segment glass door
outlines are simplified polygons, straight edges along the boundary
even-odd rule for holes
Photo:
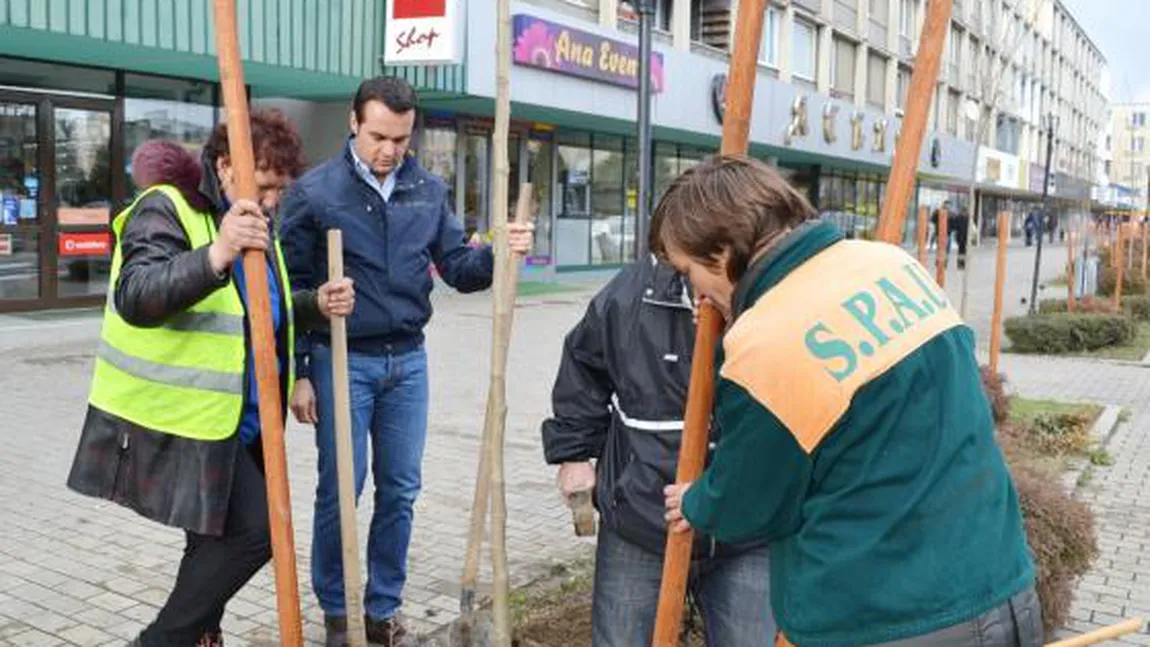
[[[104,297],[106,293],[112,254],[112,236],[109,228],[113,203],[112,170],[112,104],[53,105],[52,118],[54,136],[52,185],[50,209],[54,218],[55,266],[51,272],[55,279],[54,298],[62,301]]]
[[[22,307],[33,307],[42,302],[45,295],[42,274],[43,211],[41,207],[42,194],[40,190],[41,160],[39,109],[34,100],[0,94],[0,311]]]

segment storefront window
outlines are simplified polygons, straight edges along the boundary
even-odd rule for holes
[[[38,234],[27,226],[36,224],[38,216],[39,176],[37,163],[39,151],[37,133],[36,106],[28,104],[0,103],[0,301],[34,299],[40,297]]]
[[[551,214],[553,144],[549,141],[532,139],[527,142],[528,162],[528,176],[534,195],[533,205],[536,229],[532,257],[542,263],[549,263],[551,254],[552,223]]]
[[[217,113],[214,107],[214,85],[210,83],[127,74],[125,78],[124,125],[125,161],[130,193],[134,195],[140,189],[131,182],[131,159],[136,147],[150,139],[162,139],[177,142],[189,150],[198,151],[208,138],[217,121]]]
[[[559,194],[555,236],[556,266],[577,266],[590,264],[591,202],[591,153],[589,137],[561,136],[558,148],[558,170],[557,187]]]
[[[73,297],[104,294],[107,288],[111,257],[108,229],[112,204],[111,193],[111,113],[103,111],[56,108],[54,112],[55,126],[55,192],[58,226],[58,297]]]
[[[457,131],[451,122],[444,125],[428,123],[420,133],[418,156],[420,164],[432,174],[442,179],[446,186],[448,194],[448,204],[455,209],[456,161]]]
[[[675,144],[659,142],[655,144],[655,157],[653,165],[654,183],[654,201],[656,205],[671,184],[679,174],[678,148]]]
[[[623,205],[624,189],[624,166],[623,141],[622,137],[596,136],[592,156],[592,176],[591,205],[592,209],[591,238],[591,265],[622,263],[622,251],[624,243]]]
[[[468,236],[476,232],[486,232],[489,227],[487,215],[488,209],[487,191],[488,187],[488,138],[486,134],[468,134],[465,138],[465,169],[464,212],[461,216]]]
[[[79,94],[98,95],[111,97],[115,95],[115,71],[58,64],[0,57],[0,86],[18,89],[32,89],[55,94]]]

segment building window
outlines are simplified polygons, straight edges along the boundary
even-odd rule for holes
[[[899,19],[899,34],[904,37],[910,38],[913,34],[914,26],[915,9],[914,0],[898,0],[900,4]]]
[[[817,44],[817,28],[812,24],[797,18],[794,21],[792,55],[793,74],[797,77],[811,82],[815,82],[818,49]]]
[[[778,68],[779,41],[781,18],[779,11],[772,6],[767,9],[765,18],[763,38],[760,46],[759,59],[761,63],[771,67]]]
[[[870,105],[879,109],[884,108],[886,97],[886,78],[887,60],[879,55],[871,53],[868,58],[867,95],[867,100]]]
[[[948,93],[947,112],[947,132],[953,136],[957,136],[958,132],[958,126],[960,107],[960,95],[953,92]]]
[[[1145,148],[1145,137],[1137,137],[1132,140],[1132,144],[1131,148],[1132,152],[1144,152]]]
[[[1132,114],[1132,125],[1135,127],[1144,127],[1146,122],[1146,113],[1142,112],[1138,112]]]
[[[164,139],[174,141],[189,147],[200,147],[206,141],[217,121],[217,114],[214,104],[214,87],[211,83],[190,81],[131,74],[126,74],[124,82],[125,89],[123,134],[125,149],[125,160],[130,160],[137,146],[150,139]],[[129,192],[132,196],[138,191],[131,185],[132,180],[129,172]]]
[[[911,76],[911,70],[900,66],[897,75],[897,92],[896,105],[899,110],[904,110],[907,98],[909,85]]]
[[[855,69],[857,46],[852,42],[836,36],[833,40],[833,56],[831,62],[832,95],[847,98],[853,97],[855,90]]]

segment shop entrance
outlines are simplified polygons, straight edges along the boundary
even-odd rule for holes
[[[109,228],[115,195],[122,195],[123,187],[113,187],[114,168],[124,168],[116,153],[114,119],[116,103],[109,99],[47,95],[0,90],[0,312],[98,305],[106,293],[113,244]]]

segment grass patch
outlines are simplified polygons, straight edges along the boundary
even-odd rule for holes
[[[1063,274],[1051,280],[1046,282],[1046,285],[1050,287],[1064,287],[1068,286],[1068,280],[1066,275]]]
[[[1032,421],[1039,416],[1046,415],[1082,414],[1089,417],[1093,421],[1102,413],[1103,407],[1099,405],[1082,403],[1072,403],[1048,400],[1031,399],[1019,397],[1013,397],[1010,402],[1010,420],[1015,423],[1024,423]]]
[[[1089,351],[1081,354],[1082,356],[1100,359],[1109,359],[1129,361],[1140,361],[1150,349],[1150,322],[1136,322],[1135,338],[1128,343],[1103,348],[1093,351]]]
[[[517,296],[521,297],[526,296],[537,296],[577,291],[581,288],[567,284],[557,282],[541,281],[518,281]]]

